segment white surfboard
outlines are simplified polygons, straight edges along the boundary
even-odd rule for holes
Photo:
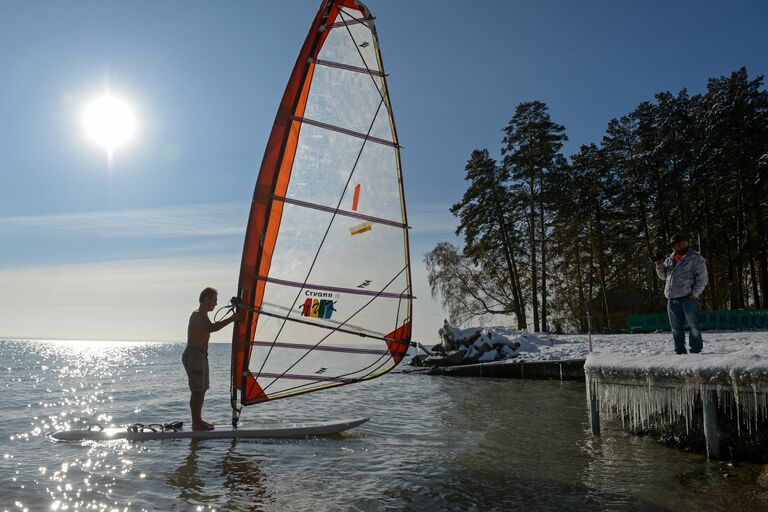
[[[355,427],[367,422],[370,418],[359,418],[327,422],[287,423],[233,429],[227,426],[217,426],[213,431],[194,431],[190,428],[186,428],[176,431],[147,431],[133,432],[125,428],[105,428],[101,430],[71,430],[59,431],[52,434],[53,439],[64,441],[78,441],[91,440],[100,441],[124,439],[133,441],[163,439],[220,439],[243,438],[299,438],[337,434]]]

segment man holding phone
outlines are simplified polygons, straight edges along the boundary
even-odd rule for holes
[[[703,347],[699,316],[699,299],[708,281],[708,276],[705,259],[701,254],[688,246],[688,238],[682,234],[676,234],[671,237],[669,243],[674,252],[668,256],[660,256],[653,258],[659,278],[666,281],[664,293],[668,301],[668,314],[673,336],[675,354],[686,354],[685,339],[685,321],[689,324],[690,330],[689,341],[690,353],[700,353]]]

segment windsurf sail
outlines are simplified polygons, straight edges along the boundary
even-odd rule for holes
[[[357,0],[325,0],[319,9],[297,59],[277,113],[257,179],[245,239],[238,288],[238,300],[246,310],[245,318],[235,326],[232,347],[232,390],[233,424],[238,423],[239,407],[370,379],[384,374],[401,362],[411,339],[412,295],[406,209],[404,198],[399,145],[373,15]]]

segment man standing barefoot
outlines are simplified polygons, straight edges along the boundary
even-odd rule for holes
[[[182,357],[182,361],[188,376],[189,386],[191,392],[190,403],[193,430],[213,430],[215,426],[202,420],[201,414],[206,391],[209,387],[208,348],[210,333],[218,331],[227,325],[239,319],[238,313],[218,322],[212,323],[207,315],[217,306],[217,290],[207,287],[201,293],[199,298],[200,308],[192,313],[189,320],[187,346]]]

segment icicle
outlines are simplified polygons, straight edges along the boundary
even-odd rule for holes
[[[636,377],[618,381],[611,375],[601,375],[596,372],[588,376],[589,396],[595,396],[600,402],[601,414],[608,417],[618,417],[624,429],[628,427],[635,432],[651,426],[653,422],[672,424],[682,416],[687,434],[691,433],[693,416],[697,405],[707,393],[714,391],[719,408],[736,421],[738,435],[741,435],[741,423],[745,422],[749,435],[758,430],[760,423],[768,418],[768,389],[753,381],[740,385],[737,375],[729,375],[727,384],[720,382],[710,384],[702,378],[693,378],[683,382],[675,381],[656,381],[652,375],[645,375],[640,382]]]
[[[741,434],[740,404],[738,386],[734,375],[729,375],[729,379],[731,383],[733,391],[733,401],[735,405],[736,412],[736,416],[737,430],[739,437]]]
[[[759,415],[758,413],[759,409],[757,395],[757,389],[754,383],[751,384],[751,385],[753,389],[754,407],[754,422],[755,430],[759,429],[758,428],[758,419]]]

